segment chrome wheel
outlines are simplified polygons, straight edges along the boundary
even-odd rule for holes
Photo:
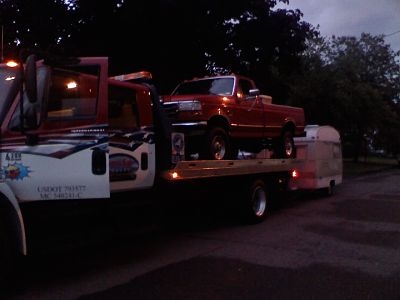
[[[222,160],[231,159],[232,154],[231,151],[229,138],[227,132],[223,128],[219,127],[214,127],[209,130],[206,136],[205,143],[202,147],[203,150],[201,156],[200,154],[201,159]]]
[[[256,186],[253,191],[252,200],[253,204],[252,206],[254,214],[257,218],[262,217],[263,217],[266,211],[267,203],[267,199],[265,191],[263,187],[264,186]]]
[[[211,145],[211,150],[213,154],[213,158],[216,160],[220,160],[224,158],[225,157],[226,149],[226,143],[223,137],[216,135],[218,136],[214,136]]]

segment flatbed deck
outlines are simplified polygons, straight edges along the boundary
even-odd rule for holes
[[[169,180],[184,180],[227,176],[267,173],[290,171],[296,169],[302,161],[298,159],[244,159],[242,160],[208,160],[182,161],[178,162],[174,168],[162,174],[163,178]]]

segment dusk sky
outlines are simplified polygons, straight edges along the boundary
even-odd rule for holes
[[[400,0],[383,0],[379,1],[375,0],[289,0],[290,5],[280,4],[279,7],[290,9],[298,8],[304,13],[303,20],[315,26],[320,25],[319,30],[323,36],[330,37],[333,35],[340,36],[354,36],[359,38],[362,32],[369,33],[373,35],[377,35],[384,34],[386,43],[390,44],[392,49],[396,51],[400,50]]]

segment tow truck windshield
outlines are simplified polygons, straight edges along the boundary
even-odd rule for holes
[[[0,120],[4,120],[3,119],[9,108],[19,89],[20,78],[19,73],[19,69],[14,67],[10,67],[5,64],[1,64],[0,67]]]

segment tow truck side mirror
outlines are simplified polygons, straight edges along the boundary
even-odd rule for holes
[[[24,74],[25,78],[25,82],[26,94],[30,103],[36,103],[37,101],[37,93],[36,62],[36,55],[32,54],[32,55],[28,56],[26,60],[25,67],[25,72]]]

